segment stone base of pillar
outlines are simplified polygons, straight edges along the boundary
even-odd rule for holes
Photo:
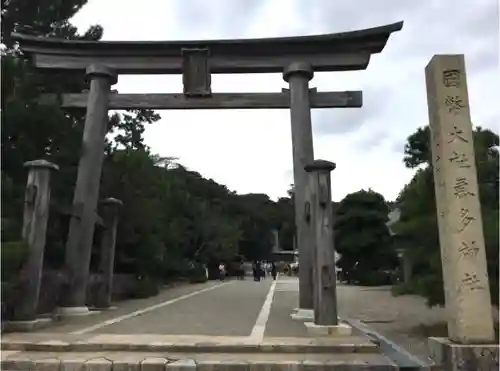
[[[292,319],[302,321],[309,321],[314,320],[314,310],[312,309],[305,309],[297,308],[292,311],[291,316]]]
[[[87,315],[100,313],[98,312],[100,311],[90,311],[88,307],[84,306],[85,307],[61,307],[57,308],[56,315],[63,317],[85,316]]]
[[[443,371],[452,371],[467,370],[484,371],[497,370],[499,367],[499,344],[489,344],[467,345],[457,344],[446,338],[429,337],[428,342],[428,346],[432,359],[436,364],[441,366]]]
[[[39,318],[39,319],[24,321],[5,321],[3,324],[3,331],[22,332],[29,332],[33,331],[49,326],[52,322],[52,318]]]
[[[345,323],[340,323],[337,325],[329,326],[317,325],[313,322],[304,322],[307,329],[307,335],[315,337],[337,337],[352,336],[352,327]]]

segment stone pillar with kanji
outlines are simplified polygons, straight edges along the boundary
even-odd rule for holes
[[[485,344],[495,344],[492,308],[490,294],[476,165],[465,66],[465,59],[463,55],[435,55],[425,69],[430,128],[435,191],[446,308],[448,319],[448,340],[430,339],[435,349],[437,343],[446,370],[458,370],[461,364],[467,364],[475,370],[486,370],[498,360],[498,346],[491,348]],[[497,353],[492,357],[481,355]]]

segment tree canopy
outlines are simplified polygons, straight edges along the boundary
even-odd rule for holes
[[[185,167],[173,157],[160,157],[145,144],[143,134],[147,126],[159,122],[160,116],[152,110],[131,110],[124,112],[110,113],[105,154],[100,190],[100,198],[115,197],[123,202],[117,236],[115,271],[169,280],[183,275],[183,269],[193,262],[209,264],[222,260],[229,261],[239,254],[249,258],[267,258],[271,250],[273,228],[280,230],[282,247],[291,249],[291,232],[290,217],[293,213],[290,197],[274,202],[267,195],[255,194],[239,195],[213,180]],[[23,200],[27,173],[22,164],[26,161],[42,158],[57,164],[61,170],[52,177],[52,201],[46,244],[45,266],[58,269],[62,266],[70,216],[64,211],[72,202],[86,110],[77,109],[65,110],[56,105],[39,104],[37,100],[41,93],[79,93],[89,88],[83,76],[73,73],[43,73],[31,67],[10,37],[11,32],[20,31],[38,36],[52,36],[69,39],[99,40],[105,31],[97,24],[82,34],[68,20],[85,5],[86,0],[30,0],[2,1],[2,42],[5,46],[2,58],[2,169],[2,241],[19,241],[21,234]],[[94,247],[91,270],[95,269],[97,246]],[[101,232],[96,228],[96,237]]]
[[[336,265],[341,268],[347,280],[351,282],[358,282],[362,284],[380,284],[385,281],[382,271],[393,269],[397,264],[397,257],[392,244],[392,240],[387,225],[389,210],[387,203],[382,195],[371,190],[363,190],[347,195],[339,204],[336,211],[334,230],[335,249],[341,256]]]

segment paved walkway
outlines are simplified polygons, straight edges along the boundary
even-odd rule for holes
[[[50,327],[38,330],[38,332],[46,333],[44,332],[67,334],[74,334],[92,332],[98,331],[108,325],[126,322],[138,316],[143,316],[154,311],[158,311],[162,312],[170,305],[177,303],[185,303],[185,301],[197,295],[208,294],[204,296],[210,300],[210,292],[222,288],[220,281],[210,281],[202,284],[181,285],[164,290],[157,296],[144,299],[129,300],[116,303],[117,308],[113,310],[104,311],[100,313],[79,317],[71,317],[52,324]],[[161,321],[168,321],[168,318],[164,317]]]
[[[298,279],[290,277],[281,277],[277,282],[269,278],[255,283],[250,277],[243,281],[229,281],[225,282],[213,281],[202,284],[177,286],[164,291],[157,297],[118,303],[118,309],[84,317],[67,319],[39,331],[41,333],[51,333],[79,335],[118,334],[190,335],[246,338],[258,343],[267,338],[306,337],[306,329],[302,322],[292,320],[289,315],[298,302]],[[408,335],[411,328],[423,323],[429,324],[444,320],[444,311],[440,309],[428,309],[422,298],[414,296],[393,297],[388,287],[367,288],[352,286],[338,285],[339,314],[343,317],[362,320],[411,352],[421,357],[426,357],[426,339]]]
[[[71,352],[72,347],[84,343],[89,352],[99,352],[102,346],[108,350],[103,356],[112,356],[108,351],[117,347],[124,352],[127,344],[138,353],[154,346],[160,351],[170,353],[186,347],[201,354],[205,348],[229,346],[234,353],[235,347],[242,346],[242,354],[254,347],[264,347],[268,349],[287,348],[296,351],[302,347],[335,346],[335,344],[319,344],[318,340],[308,337],[303,322],[291,320],[290,314],[298,302],[298,280],[294,277],[281,276],[276,282],[269,278],[256,283],[249,277],[243,281],[231,280],[223,282],[211,281],[203,284],[185,285],[170,288],[151,298],[119,302],[116,309],[81,317],[75,317],[58,322],[33,334],[9,334],[2,336],[3,343],[11,341],[12,347],[3,348],[25,358],[29,348],[22,348],[23,343],[40,343],[33,350],[61,347]],[[341,285],[337,287],[339,314],[342,318],[359,320],[422,360],[428,360],[427,339],[411,333],[414,327],[424,324],[429,325],[445,321],[445,311],[441,308],[428,308],[423,298],[416,296],[393,297],[389,287],[366,287]],[[376,346],[365,336],[355,331],[349,340],[343,339],[339,349],[344,349],[346,342],[370,349]],[[366,353],[366,360],[382,356],[375,353]],[[331,356],[338,361],[343,357],[341,352]],[[304,351],[300,357],[305,357],[311,351]],[[356,358],[360,363],[365,355]],[[318,350],[318,360],[323,358]],[[225,353],[221,350],[221,360]]]
[[[117,303],[118,309],[82,317],[69,318],[38,331],[43,332],[73,334],[97,333],[118,334],[195,335],[228,336],[249,336],[254,329],[260,312],[272,285],[272,280],[266,280],[258,282],[248,279],[243,281],[211,281],[205,284],[189,285],[184,285],[168,289],[156,297],[139,300],[133,300]]]
[[[194,291],[193,295],[175,302],[167,301],[164,306],[140,315],[124,319],[113,324],[97,329],[92,332],[123,334],[167,334],[200,335],[231,336],[246,336],[250,334],[255,323],[263,302],[269,289],[269,283],[256,284],[248,281],[231,281],[211,287],[208,291]]]
[[[298,303],[298,282],[296,278],[283,277],[276,281],[269,278],[258,283],[248,278],[244,281],[210,282],[205,284],[181,286],[169,289],[155,298],[118,303],[118,309],[84,317],[69,319],[33,334],[8,334],[2,337],[2,365],[6,370],[29,369],[59,370],[61,365],[70,364],[78,369],[93,362],[93,366],[103,370],[120,369],[143,370],[146,364],[153,370],[165,369],[165,363],[177,367],[176,361],[182,362],[181,366],[205,370],[219,368],[241,370],[242,366],[258,369],[288,370],[306,362],[308,369],[332,369],[340,366],[355,370],[366,369],[366,365],[372,365],[378,369],[396,369],[394,363],[380,352],[379,348],[367,336],[356,334],[352,336],[337,338],[333,337],[315,338],[308,337],[303,323],[292,320],[289,316]]]
[[[251,337],[258,341],[266,337],[307,337],[306,328],[302,322],[292,320],[290,316],[293,309],[297,307],[298,299],[298,280],[294,277],[280,277],[276,282],[269,278],[256,282],[249,278],[242,281],[232,280],[223,282],[215,281],[197,285],[185,285],[168,289],[156,297],[139,300],[134,300],[118,303],[118,309],[82,317],[73,317],[54,324],[48,328],[40,329],[38,333],[83,334],[139,334],[228,336]]]

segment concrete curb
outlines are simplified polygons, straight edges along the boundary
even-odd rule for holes
[[[204,343],[190,344],[150,343],[138,343],[134,344],[128,343],[95,343],[88,341],[74,342],[74,343],[58,341],[36,342],[10,341],[2,340],[1,349],[5,351],[64,352],[103,352],[107,351],[118,352],[164,352],[187,353],[304,353],[361,353],[365,354],[370,353],[379,353],[378,347],[374,344],[309,344],[305,345],[291,344],[211,344]]]
[[[344,321],[348,323],[353,327],[370,337],[378,344],[380,349],[384,354],[395,362],[399,366],[401,370],[417,370],[428,371],[433,370],[435,365],[430,364],[411,354],[407,350],[396,344],[374,330],[370,327],[358,320],[349,319]]]
[[[256,361],[195,361],[191,359],[176,360],[158,357],[148,357],[137,361],[103,358],[97,358],[85,360],[79,359],[50,359],[32,360],[28,359],[6,360],[1,361],[1,369],[6,371],[19,370],[54,371],[70,370],[93,371],[211,371],[219,370],[224,371],[258,371],[262,370],[285,371],[310,371],[314,370],[323,371],[365,371],[369,370],[384,371],[396,371],[398,367],[391,363],[367,364],[363,361],[330,361],[326,362],[304,361],[284,361],[278,362]]]

